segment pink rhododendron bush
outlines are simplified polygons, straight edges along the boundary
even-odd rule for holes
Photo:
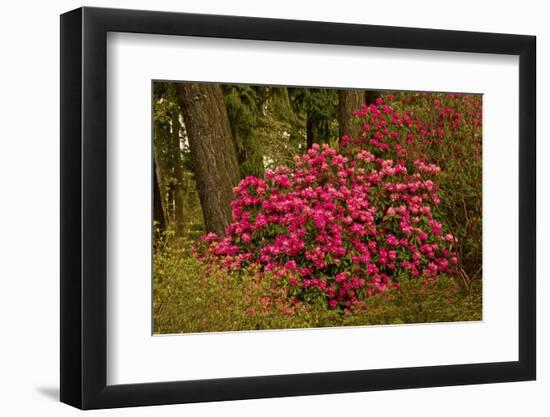
[[[481,106],[478,97],[457,95],[423,95],[413,100],[403,96],[388,95],[356,111],[355,120],[363,129],[358,137],[343,136],[337,145],[315,145],[303,155],[295,157],[293,166],[282,166],[266,173],[264,178],[246,177],[234,190],[235,197],[232,203],[232,222],[224,236],[203,235],[196,250],[203,264],[231,271],[253,269],[258,276],[270,281],[270,288],[292,306],[321,300],[330,309],[345,311],[356,309],[372,296],[390,289],[398,289],[401,281],[413,279],[430,283],[443,276],[462,280],[469,277],[463,267],[461,235],[481,227],[480,215],[468,222],[459,214],[453,214],[459,206],[466,216],[481,205],[480,189],[471,197],[466,193],[457,201],[455,181],[462,175],[461,184],[474,184],[481,179]],[[472,269],[477,268],[476,259],[472,254]]]

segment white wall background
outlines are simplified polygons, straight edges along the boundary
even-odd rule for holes
[[[59,14],[82,5],[78,1],[60,0],[54,3],[21,0],[3,3],[0,19],[1,86],[0,93],[0,184],[2,192],[0,242],[0,322],[2,333],[0,348],[0,412],[4,415],[76,415],[78,411],[58,402],[59,222]],[[374,2],[345,0],[324,3],[286,0],[262,2],[252,0],[150,1],[141,0],[103,1],[88,0],[86,5],[205,13],[241,15],[464,30],[533,34],[538,36],[538,259],[538,335],[538,381],[534,382],[291,398],[112,410],[95,412],[94,415],[162,416],[187,414],[197,416],[315,415],[328,416],[351,414],[426,416],[513,415],[545,416],[549,414],[550,364],[548,358],[550,331],[547,321],[550,314],[550,303],[543,303],[550,294],[550,285],[545,279],[550,270],[545,260],[550,247],[550,221],[543,213],[550,208],[550,192],[545,185],[550,178],[550,164],[542,165],[550,155],[550,145],[541,139],[550,133],[543,119],[550,95],[550,84],[541,76],[549,68],[550,50],[550,29],[545,18],[544,2],[529,0],[519,2],[461,0],[456,2],[395,0]]]

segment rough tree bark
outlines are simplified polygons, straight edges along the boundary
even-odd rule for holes
[[[361,128],[358,124],[354,123],[354,119],[353,112],[356,110],[360,110],[361,106],[364,102],[365,97],[363,91],[364,90],[350,90],[338,90],[338,97],[339,101],[338,110],[339,133],[340,137],[347,135],[351,137],[357,138],[361,132]]]
[[[211,84],[183,83],[178,85],[178,97],[189,142],[194,173],[196,178],[199,197],[203,211],[206,230],[221,235],[225,234],[225,230],[231,221],[231,208],[230,204],[233,197],[232,188],[238,184],[240,178],[238,163],[226,109],[221,88],[217,85]]]

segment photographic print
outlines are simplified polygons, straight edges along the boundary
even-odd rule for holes
[[[152,81],[153,296],[153,334],[164,334],[289,329],[396,324],[477,321],[482,319],[482,94],[473,94],[162,81]]]
[[[536,36],[234,16],[82,7],[62,14],[60,30],[60,173],[60,400],[82,409],[222,401],[536,380]],[[326,352],[340,352],[344,346],[378,346],[376,354],[340,355],[338,361],[326,361]]]

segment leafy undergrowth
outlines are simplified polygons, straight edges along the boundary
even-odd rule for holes
[[[426,323],[481,320],[481,284],[477,280],[467,289],[453,278],[443,276],[431,282],[414,278],[401,277],[398,286],[372,296],[346,310],[335,310],[327,309],[325,300],[321,297],[303,302],[288,295],[286,285],[274,286],[278,281],[273,276],[250,269],[228,273],[211,265],[206,265],[184,251],[170,246],[165,246],[155,252],[154,263],[155,272],[154,291],[154,334],[180,333],[329,327],[412,323]]]

